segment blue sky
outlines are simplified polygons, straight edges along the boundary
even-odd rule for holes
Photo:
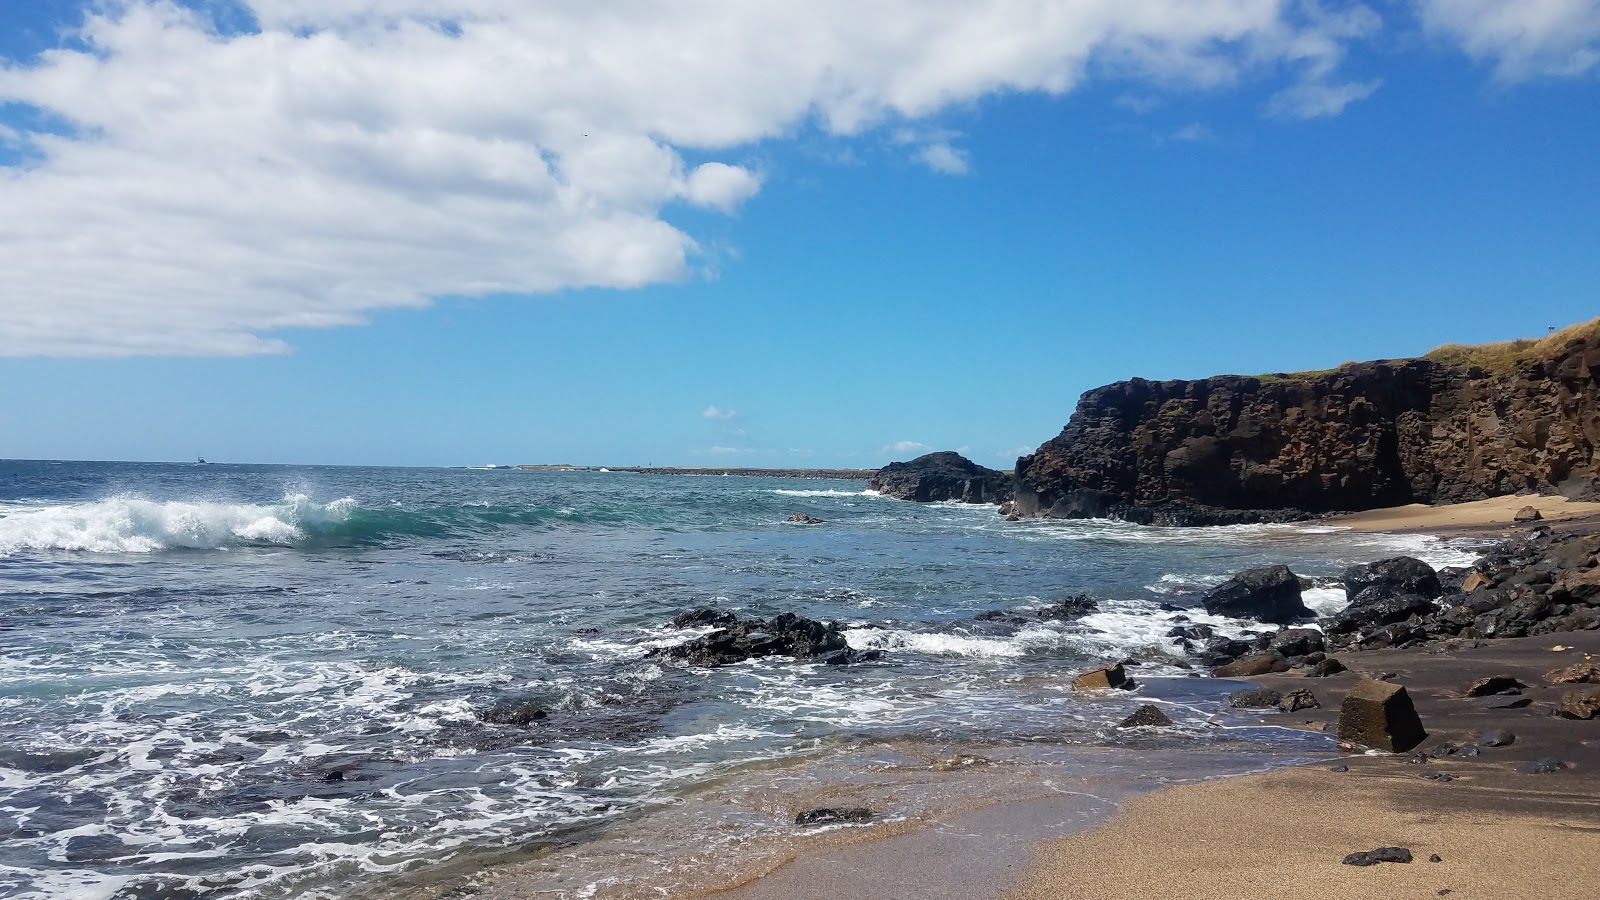
[[[716,3],[629,4],[643,24],[532,19],[495,0],[414,0],[410,18],[372,0],[200,5],[209,18],[146,3],[117,4],[86,38],[77,3],[0,6],[0,206],[0,267],[0,456],[423,465],[531,462],[863,466],[951,447],[996,467],[1060,431],[1081,391],[1112,380],[1294,370],[1420,353],[1439,343],[1534,335],[1600,313],[1600,4],[1547,0],[1536,23],[1500,23],[1473,0],[1374,5],[1308,4],[1216,4],[1216,22],[1177,11],[1106,29],[1107,3],[1077,23],[1010,22],[1006,5],[923,3],[928,20],[902,44],[845,42],[852,18],[820,2],[803,26]],[[452,76],[487,47],[513,50],[449,95],[396,82],[428,64]],[[516,69],[560,36],[562,51],[620,63]],[[683,50],[714,25],[749,53]],[[618,72],[670,27],[667,63]],[[971,35],[994,33],[1005,54],[990,53]],[[94,50],[74,61],[41,50]],[[524,177],[548,163],[548,183]]]

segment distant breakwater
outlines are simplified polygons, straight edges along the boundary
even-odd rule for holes
[[[518,465],[514,469],[526,471],[572,471],[626,473],[651,475],[791,478],[820,480],[868,480],[877,473],[878,469],[784,468],[740,467],[715,467],[590,466],[548,465]]]

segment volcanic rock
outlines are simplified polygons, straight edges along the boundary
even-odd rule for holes
[[[1311,628],[1285,628],[1272,637],[1269,647],[1287,657],[1304,656],[1325,650],[1325,639],[1321,631]]]
[[[1556,757],[1542,757],[1519,766],[1516,771],[1525,774],[1552,774],[1568,768],[1565,762]]]
[[[1581,663],[1550,671],[1543,677],[1546,681],[1557,684],[1574,683],[1600,683],[1600,664],[1590,663]]]
[[[652,650],[649,656],[663,656],[697,666],[714,667],[765,656],[826,657],[825,662],[839,663],[878,658],[875,651],[860,652],[850,649],[837,622],[824,623],[786,612],[770,620],[737,620],[730,624],[719,618],[717,630],[681,644]],[[702,610],[691,614],[692,621],[700,621]]]
[[[1173,725],[1171,719],[1158,707],[1148,704],[1141,706],[1132,714],[1118,724],[1117,728],[1146,727],[1168,727]]]
[[[1287,566],[1280,565],[1240,572],[1228,581],[1208,592],[1203,600],[1207,613],[1244,618],[1253,618],[1276,624],[1285,624],[1312,617],[1313,613],[1302,602],[1300,581]]]
[[[530,698],[505,698],[497,701],[487,709],[478,711],[476,715],[481,721],[489,723],[526,727],[547,717],[548,713]]]
[[[1231,663],[1216,667],[1213,671],[1213,676],[1221,678],[1248,677],[1288,671],[1290,666],[1286,658],[1280,653],[1274,650],[1243,658]]]
[[[1280,710],[1287,713],[1292,713],[1307,709],[1320,708],[1321,704],[1310,690],[1300,689],[1283,696],[1278,704]]]
[[[1354,853],[1347,855],[1343,860],[1343,864],[1355,866],[1370,866],[1385,862],[1392,863],[1411,863],[1413,859],[1411,852],[1407,848],[1391,847],[1381,847],[1373,850]]]
[[[1341,706],[1338,727],[1338,739],[1390,752],[1404,752],[1421,743],[1427,736],[1413,705],[1403,686],[1371,679],[1362,679],[1347,694]]]
[[[810,525],[819,524],[824,524],[825,520],[810,515],[805,513],[793,513],[788,516],[786,522],[795,523]]]
[[[1019,514],[1068,518],[1115,517],[1148,524],[1190,525],[1293,520],[1311,514],[1421,503],[1440,504],[1508,495],[1529,489],[1555,491],[1580,500],[1593,496],[1596,480],[1596,422],[1600,404],[1600,330],[1586,323],[1540,341],[1493,369],[1477,366],[1469,352],[1446,347],[1427,358],[1343,364],[1333,371],[1167,381],[1129,380],[1086,391],[1063,432],[1016,462],[1016,503]]]
[[[1555,714],[1564,718],[1585,720],[1595,718],[1600,712],[1600,687],[1565,692],[1555,710]]]
[[[1509,746],[1514,743],[1516,739],[1514,734],[1508,730],[1502,729],[1497,729],[1478,736],[1478,741],[1482,746],[1494,748]]]
[[[860,807],[852,808],[833,808],[823,807],[803,811],[795,817],[795,825],[808,826],[838,824],[858,824],[870,821],[873,815],[869,809]]]
[[[1468,687],[1465,693],[1466,697],[1480,697],[1498,694],[1516,694],[1529,686],[1508,675],[1497,675],[1478,680]]]
[[[1543,517],[1541,511],[1536,507],[1531,505],[1527,505],[1518,510],[1513,517],[1513,522],[1518,523],[1527,523],[1542,520]]]
[[[736,615],[730,612],[709,608],[702,608],[694,610],[686,611],[677,615],[668,623],[668,627],[677,628],[705,627],[709,626],[726,627],[734,624],[738,621]]]
[[[1012,494],[1012,478],[1010,474],[980,466],[955,452],[943,451],[924,455],[908,462],[892,462],[881,469],[868,481],[868,488],[898,499],[926,502],[953,500],[970,503],[1000,503],[1010,499]]]
[[[1097,612],[1099,608],[1098,603],[1091,597],[1086,594],[1079,594],[1038,610],[1037,617],[1042,620],[1072,620]]]
[[[1310,666],[1304,674],[1308,677],[1327,677],[1347,671],[1347,667],[1339,660],[1332,657],[1328,657]]]
[[[1416,594],[1431,599],[1437,598],[1442,593],[1438,573],[1426,563],[1411,557],[1400,556],[1366,564],[1352,566],[1346,569],[1342,577],[1347,595],[1353,598],[1369,588],[1376,586],[1389,588],[1390,592]]]
[[[1276,707],[1283,699],[1282,695],[1275,691],[1263,688],[1246,688],[1235,691],[1228,696],[1227,701],[1231,707],[1243,709],[1256,709]]]

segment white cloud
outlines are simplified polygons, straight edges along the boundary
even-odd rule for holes
[[[24,132],[29,164],[0,168],[0,270],[7,274],[0,314],[0,355],[252,354],[286,351],[282,330],[356,324],[378,310],[424,306],[436,298],[631,287],[692,277],[704,251],[694,238],[664,219],[680,203],[729,213],[760,190],[761,175],[738,162],[754,144],[815,129],[844,138],[887,123],[909,124],[998,92],[1072,90],[1093,72],[1152,89],[1222,86],[1288,68],[1306,89],[1281,101],[1285,115],[1329,115],[1358,94],[1334,75],[1345,44],[1364,31],[1314,5],[1266,0],[818,0],[627,0],[617,3],[529,3],[518,0],[239,0],[255,17],[259,32],[218,34],[204,14],[161,0],[84,0],[92,11],[71,47],[0,66],[0,101],[38,108],[65,130]],[[947,140],[919,144],[921,161],[939,171],[961,172],[969,163]]]
[[[920,454],[928,452],[932,449],[929,445],[909,440],[902,440],[883,447],[880,453],[891,454]]]
[[[1464,51],[1475,59],[1493,63],[1497,77],[1505,81],[1518,81],[1540,76],[1577,76],[1600,67],[1600,1],[1588,0],[1418,0],[1424,26],[1432,32],[1459,43]]]
[[[722,409],[714,405],[708,405],[701,413],[702,418],[709,420],[720,421],[727,421],[735,419],[738,415],[737,411],[730,409]]]
[[[953,148],[948,142],[937,142],[922,147],[916,154],[917,159],[935,172],[952,175],[963,175],[969,173],[970,165],[966,154]]]
[[[1174,131],[1171,136],[1172,140],[1191,143],[1207,142],[1215,139],[1214,133],[1206,126],[1198,122],[1193,122]]]

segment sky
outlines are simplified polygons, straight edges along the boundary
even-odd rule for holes
[[[0,0],[0,457],[408,465],[541,463],[865,467],[949,448],[1001,469],[1062,429],[1082,391],[1113,380],[1292,371],[1419,354],[1439,344],[1531,336],[1600,314],[1600,0],[1299,0],[812,0],[541,0]]]

